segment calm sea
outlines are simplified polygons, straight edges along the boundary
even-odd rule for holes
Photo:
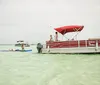
[[[36,46],[31,46],[31,47],[33,50],[33,52],[0,52],[0,85],[100,85],[100,54],[63,54],[37,54]],[[5,50],[13,48],[16,48],[12,45],[0,45],[0,50],[5,49]],[[27,47],[26,49],[28,49]]]

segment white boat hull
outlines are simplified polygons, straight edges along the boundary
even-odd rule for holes
[[[73,48],[44,48],[42,49],[42,53],[100,53],[100,47],[96,48],[97,47],[77,47]]]

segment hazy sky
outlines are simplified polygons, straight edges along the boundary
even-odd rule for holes
[[[0,0],[0,43],[16,43],[16,41],[21,39],[29,42],[30,43],[45,42],[48,38],[49,40],[49,35],[52,34],[54,35],[54,28],[57,27],[68,25],[84,25],[84,27],[83,31],[79,34],[79,38],[82,39],[86,39],[90,37],[100,37],[100,0]]]

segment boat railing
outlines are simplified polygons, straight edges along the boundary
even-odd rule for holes
[[[51,48],[66,48],[79,47],[96,47],[96,48],[100,47],[100,40],[78,40],[76,41],[69,41],[55,42],[47,42],[46,45],[43,46],[43,48],[47,48],[48,44],[50,47]]]

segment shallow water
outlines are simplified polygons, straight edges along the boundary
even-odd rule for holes
[[[37,51],[35,46],[32,46],[33,52],[0,52],[0,85],[100,85],[100,54],[63,54],[37,54]],[[0,49],[8,49],[15,48],[14,46],[0,46]]]

